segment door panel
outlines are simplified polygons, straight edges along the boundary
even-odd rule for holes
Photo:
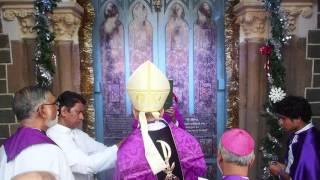
[[[95,62],[101,73],[96,79],[101,85],[101,93],[103,102],[104,139],[106,144],[113,144],[129,134],[132,129],[131,124],[133,120],[130,102],[125,91],[125,86],[129,76],[140,64],[147,60],[152,60],[174,83],[174,91],[179,101],[179,108],[183,113],[187,130],[198,139],[206,156],[208,167],[208,178],[215,179],[215,158],[217,143],[217,123],[216,119],[217,95],[217,67],[216,42],[217,36],[214,18],[215,1],[163,0],[160,11],[155,11],[150,0],[107,0],[100,1],[97,24],[99,24],[99,59]]]
[[[185,19],[185,8],[179,3],[174,3],[168,10],[170,14],[169,19],[166,25],[166,33],[165,31],[166,39],[166,73],[168,78],[174,80],[174,94],[178,97],[179,101],[179,108],[182,110],[183,114],[188,114],[189,95],[188,86],[189,75],[188,71],[189,63],[189,58],[188,54],[189,48],[188,46],[189,42],[189,28],[187,23]]]
[[[153,39],[153,28],[147,17],[149,16],[148,11],[146,5],[145,5],[141,2],[137,2],[134,4],[132,4],[133,8],[132,10],[133,18],[129,26],[129,36],[130,66],[130,73],[131,73],[140,65],[147,60],[152,60],[153,49],[152,45]]]

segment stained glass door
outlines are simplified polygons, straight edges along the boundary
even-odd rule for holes
[[[209,1],[187,0],[160,0],[161,7],[155,8],[156,1],[146,0],[102,0],[94,2],[97,16],[95,23],[94,43],[95,55],[95,97],[97,138],[107,144],[113,144],[125,137],[132,131],[132,124],[133,120],[130,102],[125,90],[126,83],[131,73],[142,63],[147,60],[151,60],[156,65],[174,82],[173,90],[179,101],[179,109],[184,114],[187,130],[198,139],[206,156],[208,167],[208,178],[215,179],[216,175],[215,158],[217,143],[217,126],[224,122],[225,115],[220,115],[219,123],[217,119],[219,110],[219,90],[224,92],[224,86],[221,82],[225,76],[219,77],[219,71],[224,73],[223,60],[219,55],[218,31],[216,9],[221,5],[213,0]],[[226,111],[222,101],[222,112]]]

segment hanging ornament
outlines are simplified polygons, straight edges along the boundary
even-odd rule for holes
[[[272,102],[275,103],[280,101],[285,98],[286,94],[280,87],[275,87],[274,85],[271,89],[270,94],[269,92],[269,97]]]
[[[262,48],[261,46],[259,50],[262,55],[269,56],[270,55],[272,51],[272,47],[268,45],[263,45]]]

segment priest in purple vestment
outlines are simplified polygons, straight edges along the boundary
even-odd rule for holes
[[[44,88],[37,86],[28,86],[16,92],[13,101],[13,110],[16,115],[17,119],[20,123],[20,126],[13,135],[6,140],[0,150],[0,180],[10,180],[15,176],[22,173],[38,171],[43,171],[48,172],[55,176],[56,179],[73,180],[74,178],[68,165],[61,149],[47,136],[45,132],[51,125],[55,124],[56,114],[57,114],[56,99],[49,89]]]
[[[274,105],[274,110],[277,115],[279,119],[280,126],[289,133],[289,139],[286,160],[284,165],[278,162],[271,162],[269,168],[272,174],[279,175],[281,179],[304,180],[316,180],[320,179],[320,133],[313,125],[311,121],[312,112],[311,107],[307,100],[302,97],[293,96],[289,96],[278,102]]]
[[[138,179],[141,180],[155,180],[176,179],[195,180],[206,174],[206,166],[204,156],[199,144],[195,138],[183,129],[177,127],[171,122],[167,122],[160,117],[163,112],[163,105],[169,93],[170,88],[168,80],[162,72],[154,65],[149,60],[139,66],[129,79],[127,86],[128,93],[134,108],[133,113],[135,118],[139,120],[139,127],[134,130],[122,144],[119,148],[114,179],[119,180],[125,179],[130,180]]]
[[[221,138],[218,149],[217,164],[223,176],[223,180],[248,180],[248,172],[249,168],[253,163],[255,158],[254,149],[255,144],[254,140],[250,134],[244,130],[239,128],[235,128],[225,131]]]

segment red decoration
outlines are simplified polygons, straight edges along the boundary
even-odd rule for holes
[[[265,45],[260,48],[259,49],[259,50],[261,54],[266,56],[270,55],[272,51],[272,47],[267,45]]]

